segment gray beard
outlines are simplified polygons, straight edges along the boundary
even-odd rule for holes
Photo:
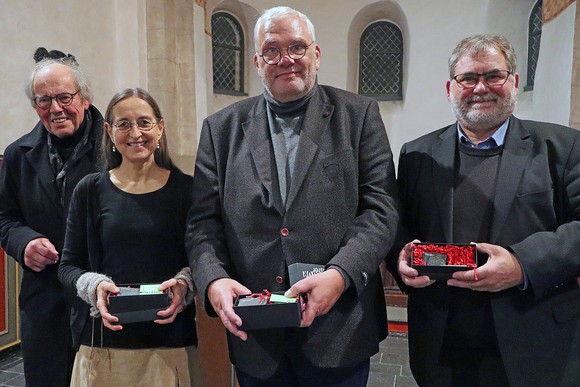
[[[514,88],[511,93],[506,96],[503,105],[499,106],[494,112],[484,113],[469,108],[466,101],[460,101],[451,95],[451,107],[454,114],[460,123],[473,131],[486,131],[501,126],[513,112],[515,110],[517,99],[517,89]],[[487,94],[482,97],[488,96],[490,94]]]

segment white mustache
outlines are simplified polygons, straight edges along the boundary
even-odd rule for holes
[[[467,103],[478,102],[494,101],[498,99],[497,98],[496,96],[492,94],[487,94],[489,95],[476,95],[469,97],[466,101]]]

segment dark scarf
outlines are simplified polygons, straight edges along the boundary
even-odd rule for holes
[[[59,138],[53,135],[47,130],[47,138],[49,157],[49,162],[54,175],[56,184],[60,195],[60,204],[65,209],[66,176],[69,169],[77,160],[80,151],[88,142],[91,126],[92,128],[92,117],[89,110],[85,110],[85,119],[79,128],[70,136]],[[70,149],[74,144],[74,148],[71,153]]]

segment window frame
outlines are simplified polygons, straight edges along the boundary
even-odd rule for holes
[[[403,101],[403,87],[404,65],[404,42],[402,30],[398,25],[391,21],[387,20],[377,20],[367,25],[362,32],[359,42],[358,85],[358,94],[369,97],[379,101]],[[382,93],[372,94],[363,92],[363,77],[368,76],[364,73],[363,59],[365,55],[374,55],[380,54],[397,55],[400,60],[400,67],[396,75],[398,77],[396,86],[398,90],[398,94],[390,93]],[[400,44],[397,51],[363,51],[364,46],[363,42],[372,31],[373,27],[377,27],[381,25],[387,25],[394,30],[400,40]]]
[[[212,83],[213,93],[217,94],[239,96],[245,96],[249,95],[245,91],[245,34],[240,22],[234,15],[223,10],[213,12],[211,19],[212,30]],[[215,63],[214,59],[215,51],[215,47],[217,47],[238,52],[239,58],[239,63],[235,64],[237,72],[239,75],[239,79],[233,79],[233,84],[236,85],[239,81],[239,90],[230,89],[216,88],[215,75]],[[215,17],[222,17],[227,19],[232,24],[234,29],[238,29],[233,34],[239,34],[240,45],[228,44],[216,43],[213,37],[214,36],[213,25]],[[234,72],[234,78],[238,75]]]
[[[527,73],[526,86],[524,87],[524,91],[532,91],[534,88],[535,78],[540,49],[542,30],[543,27],[541,23],[543,0],[537,0],[531,10],[528,25],[528,44],[527,67]],[[535,27],[534,20],[539,16],[540,20],[540,26],[537,30]],[[536,51],[533,47],[533,42],[536,37],[538,40],[538,46]]]

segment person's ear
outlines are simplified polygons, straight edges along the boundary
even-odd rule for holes
[[[112,142],[114,143],[113,130],[110,124],[107,122],[104,123],[104,128]]]
[[[253,59],[254,65],[259,76],[261,76],[261,70],[259,64],[259,60],[260,58],[257,53],[255,53]]]
[[[447,95],[447,99],[450,100],[450,92],[451,82],[449,79],[446,83],[446,89]]]
[[[321,52],[320,47],[317,43],[315,46],[315,54],[316,70],[319,70],[320,64]]]
[[[160,140],[162,136],[164,129],[164,119],[162,118],[158,123],[157,125],[159,130],[158,140]]]

